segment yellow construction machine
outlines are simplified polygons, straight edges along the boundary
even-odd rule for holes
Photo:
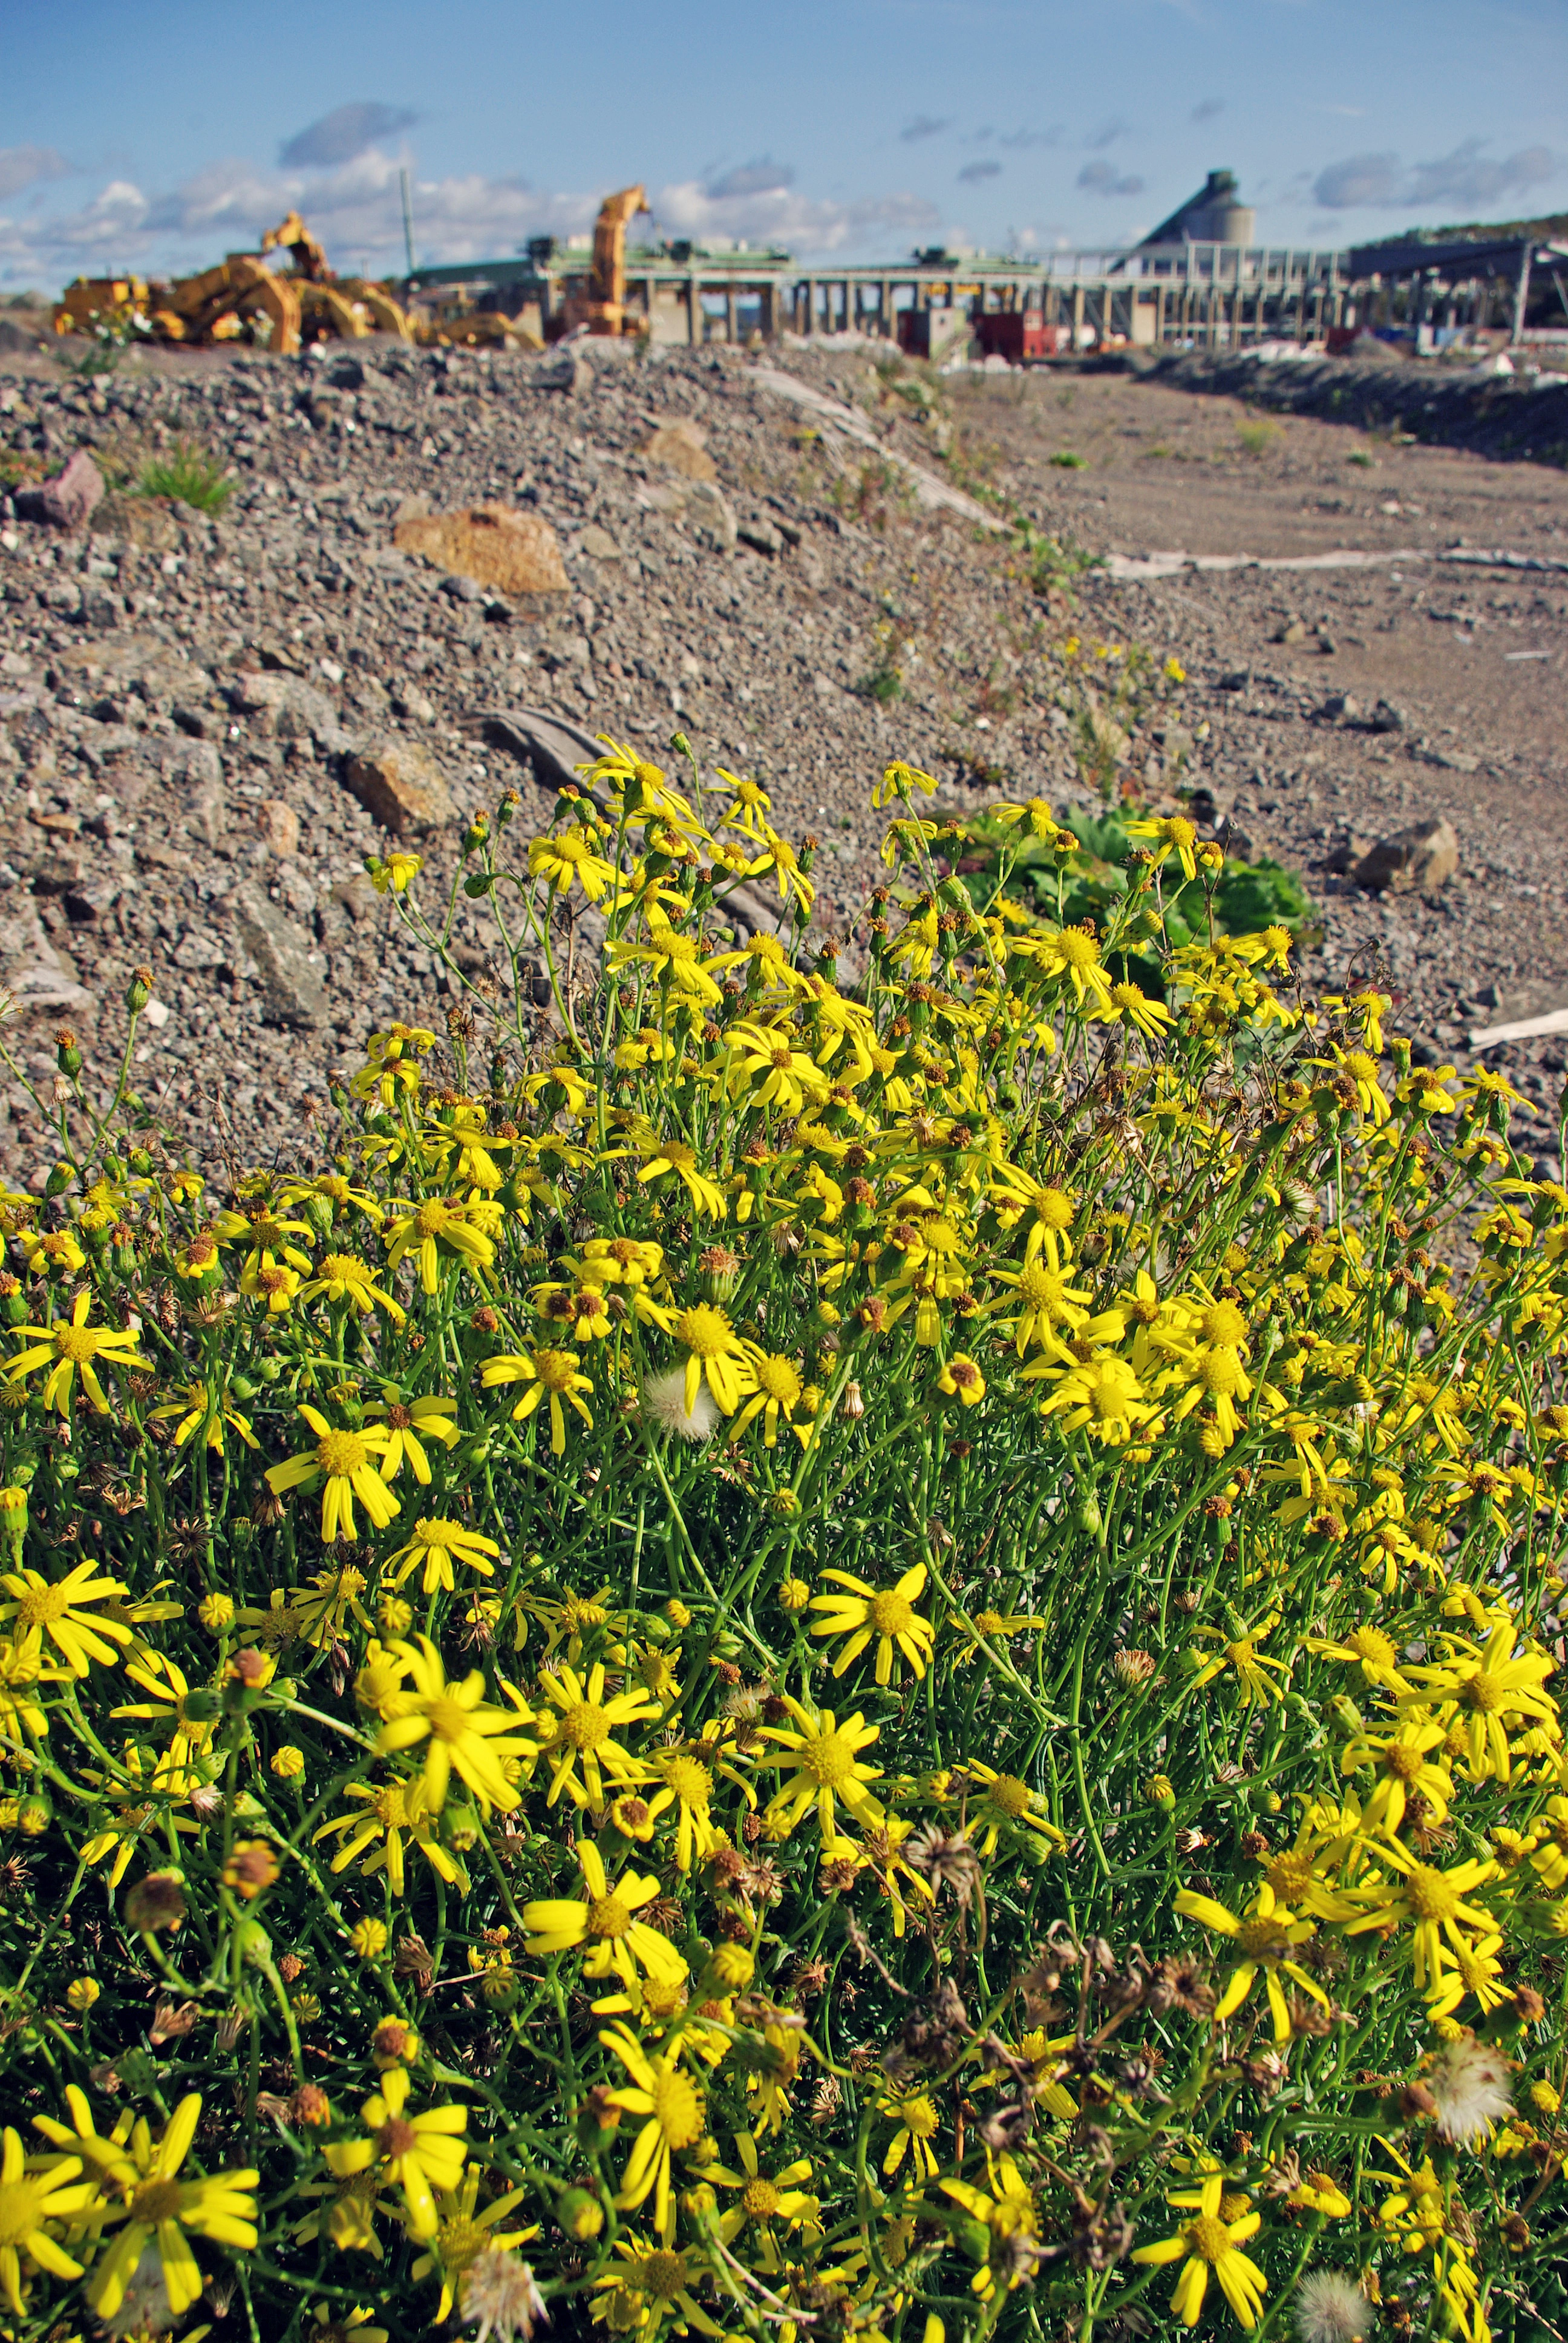
[[[307,339],[353,338],[381,330],[406,341],[415,338],[410,318],[381,286],[362,278],[338,277],[328,266],[324,249],[294,211],[262,238],[263,253],[280,248],[289,254],[292,273],[286,278],[299,303],[302,327]]]
[[[591,269],[584,291],[568,296],[566,305],[566,329],[586,325],[591,335],[618,337],[625,331],[625,253],[627,231],[633,217],[648,208],[645,188],[638,186],[618,192],[604,199],[596,224]]]
[[[55,333],[143,333],[166,343],[197,347],[253,335],[260,326],[270,349],[286,356],[297,353],[303,340],[357,337],[381,330],[406,341],[416,338],[410,319],[381,286],[356,277],[338,277],[328,268],[324,251],[296,213],[263,236],[260,253],[232,253],[212,268],[165,284],[134,278],[75,281],[66,290],[53,317]],[[280,247],[290,255],[289,271],[269,269],[262,255]]]

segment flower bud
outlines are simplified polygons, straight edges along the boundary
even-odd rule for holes
[[[80,1072],[83,1062],[82,1055],[76,1037],[70,1028],[62,1028],[55,1034],[57,1065],[61,1073],[73,1078]]]
[[[588,2242],[601,2233],[604,2224],[603,2209],[598,2199],[584,2187],[574,2187],[566,2191],[558,2201],[557,2217],[560,2226],[567,2235],[579,2243]]]
[[[146,1007],[152,994],[153,972],[149,967],[138,966],[133,971],[124,995],[126,1007],[133,1014],[139,1014]]]

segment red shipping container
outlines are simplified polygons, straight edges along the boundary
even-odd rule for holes
[[[1061,345],[1062,328],[1046,326],[1039,309],[979,313],[972,319],[972,328],[983,356],[999,355],[1014,365],[1056,354]]]

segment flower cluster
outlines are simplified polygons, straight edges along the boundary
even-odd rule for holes
[[[612,743],[516,855],[514,798],[468,833],[452,898],[493,903],[519,975],[509,1001],[448,964],[449,1031],[390,1024],[336,1087],[327,1154],[213,1192],[65,1069],[58,1167],[42,1194],[3,1197],[0,1555],[0,2283],[10,2335],[196,2333],[243,2308],[256,2335],[406,2338],[453,2319],[491,2336],[869,2333],[955,2338],[1283,2324],[1321,2343],[1372,2332],[1530,2336],[1561,2326],[1568,1772],[1558,1705],[1568,1460],[1568,1197],[1513,1153],[1502,1078],[1415,1066],[1378,990],[1307,998],[1286,928],[1207,919],[1227,870],[1180,810],[1132,819],[1133,853],[1094,920],[1040,917],[1010,890],[1045,850],[1065,900],[1084,850],[1040,798],[993,808],[987,858],[920,808],[929,777],[888,769],[888,879],[842,940],[810,930],[812,852],[776,830],[766,791],[732,773],[689,788]],[[414,934],[446,953],[452,908],[426,913],[415,856],[372,874]]]

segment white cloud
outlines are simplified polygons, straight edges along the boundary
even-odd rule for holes
[[[1078,173],[1077,186],[1087,192],[1106,196],[1131,196],[1142,192],[1146,182],[1137,174],[1120,175],[1108,161],[1101,159],[1086,163]]]
[[[211,264],[230,250],[256,250],[262,233],[297,207],[341,270],[402,271],[403,235],[398,159],[374,146],[329,171],[272,170],[240,156],[208,165],[172,189],[149,196],[127,180],[111,181],[83,208],[22,219],[0,217],[0,282],[55,287],[73,276],[130,268],[150,277],[186,273]],[[811,198],[794,186],[792,168],[764,156],[711,179],[676,182],[651,197],[659,234],[699,241],[720,237],[782,246],[802,257],[856,250],[900,251],[916,236],[929,238],[940,217],[935,206],[908,191],[849,201]],[[475,173],[430,179],[414,173],[412,196],[417,258],[426,265],[513,256],[533,234],[572,236],[590,230],[604,190],[539,191],[519,176],[491,177]]]

